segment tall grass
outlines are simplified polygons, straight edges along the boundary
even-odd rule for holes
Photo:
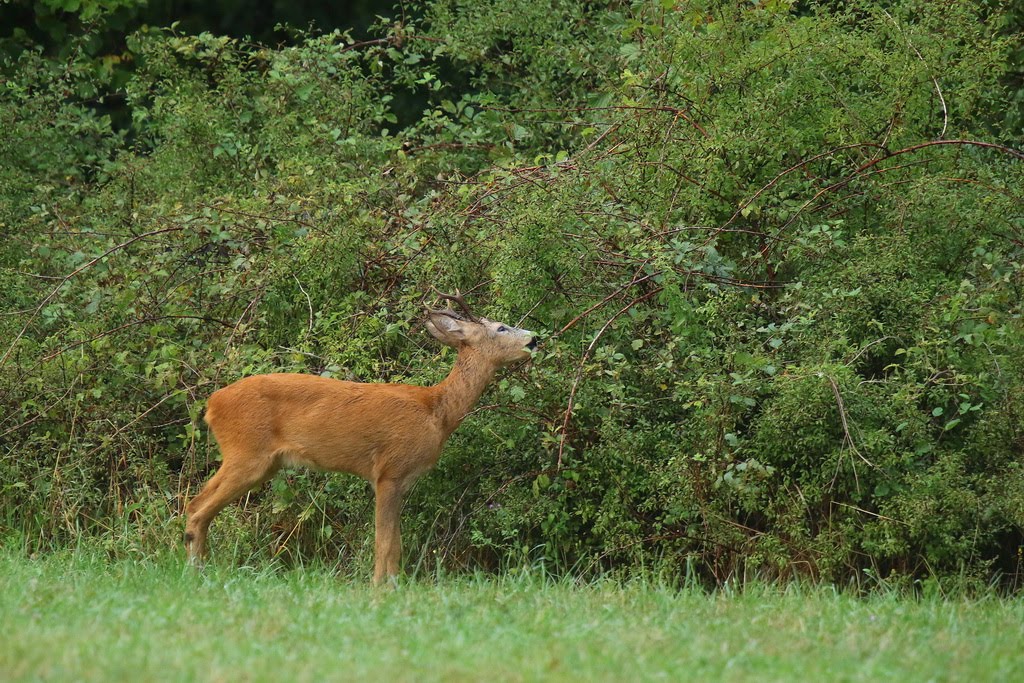
[[[317,566],[294,569],[209,566],[202,574],[182,566],[178,557],[108,562],[100,553],[79,551],[32,559],[8,550],[0,553],[0,573],[6,585],[0,593],[0,673],[5,680],[243,680],[247,681],[702,680],[1014,680],[1024,673],[1024,604],[1020,600],[907,598],[892,593],[860,598],[821,588],[758,588],[712,593],[672,589],[653,581],[574,583],[523,571],[496,577],[403,581],[393,590],[376,591],[364,582]]]

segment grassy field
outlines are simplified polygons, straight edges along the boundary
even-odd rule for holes
[[[200,575],[172,561],[109,562],[81,553],[32,560],[0,551],[0,625],[0,678],[4,680],[399,681],[639,680],[786,681],[1011,681],[1024,677],[1024,600],[915,600],[887,594],[861,599],[821,588],[757,589],[713,594],[666,589],[649,583],[576,585],[525,576],[408,582],[391,591],[374,591],[370,586],[317,569],[283,571],[211,567]]]

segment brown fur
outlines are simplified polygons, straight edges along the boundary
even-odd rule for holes
[[[248,377],[212,393],[204,416],[222,451],[222,465],[187,507],[186,546],[190,561],[205,558],[207,531],[214,516],[230,502],[272,478],[282,466],[300,466],[355,474],[373,483],[376,499],[374,582],[397,574],[401,552],[399,520],[403,497],[416,480],[436,463],[444,443],[474,405],[500,366],[528,357],[534,334],[484,319],[468,321],[450,311],[430,313],[426,327],[438,340],[459,350],[457,361],[448,377],[435,387],[350,382],[302,374],[273,374]]]

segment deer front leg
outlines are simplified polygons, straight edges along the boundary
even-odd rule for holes
[[[387,579],[397,576],[401,557],[400,514],[404,496],[408,486],[397,480],[384,479],[378,481],[375,486],[376,499],[375,520],[375,557],[374,584],[378,585]]]

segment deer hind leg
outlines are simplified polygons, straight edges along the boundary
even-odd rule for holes
[[[185,543],[189,562],[201,563],[207,555],[207,534],[211,521],[225,506],[241,497],[245,493],[272,478],[280,467],[280,458],[275,455],[247,459],[229,458],[225,452],[225,461],[196,497],[192,499],[186,508],[187,519],[185,537]]]

